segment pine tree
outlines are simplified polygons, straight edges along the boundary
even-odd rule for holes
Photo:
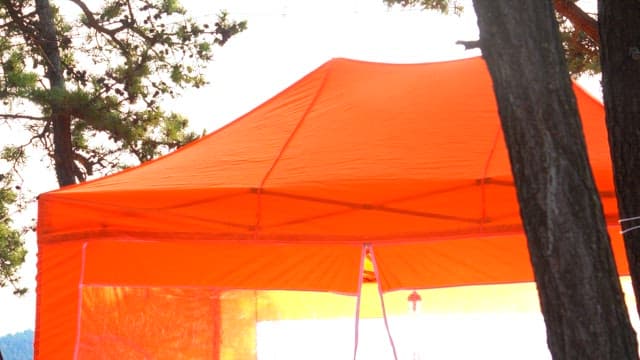
[[[177,0],[105,0],[100,8],[93,9],[83,0],[70,0],[80,14],[79,19],[66,19],[58,8],[46,0],[0,0],[0,121],[14,131],[18,127],[30,135],[26,142],[6,146],[0,154],[0,174],[3,178],[0,209],[6,209],[15,204],[15,192],[26,155],[35,149],[45,153],[48,159],[42,166],[53,166],[60,187],[81,182],[92,176],[105,174],[151,159],[196,139],[198,135],[188,130],[188,119],[161,108],[162,99],[177,95],[184,87],[201,87],[206,83],[203,72],[215,49],[246,28],[246,22],[232,20],[226,12],[221,12],[210,22],[199,22],[188,16]],[[0,261],[1,267],[0,285],[17,282],[16,270],[24,258],[24,247],[18,231],[12,228],[7,214],[0,215]]]

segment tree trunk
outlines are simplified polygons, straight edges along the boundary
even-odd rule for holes
[[[50,84],[52,95],[50,116],[53,129],[54,156],[55,168],[58,182],[60,186],[75,184],[75,166],[73,160],[73,151],[71,137],[71,115],[66,111],[64,106],[65,82],[57,39],[56,29],[50,4],[48,0],[36,0],[36,10],[39,21],[38,25],[40,34],[39,43],[43,52],[43,56],[47,64],[47,77]]]
[[[621,224],[624,230],[640,225],[640,219],[626,220],[640,216],[640,46],[640,2],[627,2],[600,0],[598,5],[601,43],[600,47],[604,102],[605,106],[607,123],[618,203],[619,215],[623,220]],[[640,229],[624,232],[624,238],[629,269],[636,298],[636,304],[640,310],[638,298],[640,294]]]
[[[508,148],[523,222],[547,331],[547,340],[553,359],[637,359],[637,343],[625,306],[601,205],[588,162],[584,137],[561,46],[551,0],[474,0],[480,32],[480,45],[492,76],[505,138]]]

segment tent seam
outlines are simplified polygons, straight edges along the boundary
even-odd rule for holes
[[[262,188],[273,171],[287,148],[291,142],[293,138],[301,127],[323,90],[331,68],[329,67],[326,71],[324,75],[316,93],[307,107],[305,111],[298,122],[288,138],[283,145],[280,151],[274,160],[273,164],[269,169],[260,183],[259,188],[262,189]]]
[[[313,98],[312,99],[298,122],[278,153],[271,166],[267,171],[264,176],[257,189],[257,207],[256,222],[254,228],[254,238],[257,237],[259,231],[261,220],[261,210],[262,190],[267,180],[270,176],[285,152],[292,140],[299,130],[322,92],[325,86],[329,73],[332,68],[332,63],[330,63]]]

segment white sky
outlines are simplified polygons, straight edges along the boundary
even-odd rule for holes
[[[178,99],[167,102],[168,108],[188,116],[194,128],[212,131],[247,112],[332,57],[346,57],[372,61],[404,63],[437,61],[479,55],[478,51],[467,51],[454,43],[458,40],[474,40],[478,38],[473,8],[469,0],[462,1],[466,9],[462,16],[447,16],[415,10],[398,9],[388,10],[381,0],[239,0],[206,1],[191,0],[182,2],[193,16],[202,20],[214,20],[219,8],[228,9],[232,19],[248,19],[248,30],[230,40],[224,48],[218,49],[208,72],[209,85],[201,89],[189,91]],[[30,253],[22,271],[24,285],[30,288],[29,294],[18,300],[6,290],[0,290],[0,335],[34,327],[35,309],[35,237],[31,234],[27,240]],[[53,171],[28,183],[30,190],[37,193],[55,188]],[[589,79],[586,84],[597,94],[597,80]],[[585,4],[593,10],[596,0],[581,0],[580,5]],[[8,141],[8,132],[2,128],[0,143]],[[67,0],[53,1],[69,7]],[[26,215],[26,219],[34,216],[33,212]]]

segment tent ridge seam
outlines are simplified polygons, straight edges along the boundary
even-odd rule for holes
[[[267,180],[272,173],[294,137],[304,122],[323,90],[327,81],[328,76],[332,68],[332,64],[330,63],[324,74],[316,92],[298,122],[278,153],[271,166],[266,172],[257,189],[257,207],[256,222],[254,228],[254,237],[256,237],[260,229],[261,221],[261,210],[262,190]]]
[[[309,104],[300,119],[287,139],[283,145],[270,168],[268,169],[259,186],[258,191],[261,191],[265,184],[267,180],[270,176],[294,137],[298,131],[301,127],[323,90],[327,80],[330,69],[329,67],[326,71],[317,90]]]

